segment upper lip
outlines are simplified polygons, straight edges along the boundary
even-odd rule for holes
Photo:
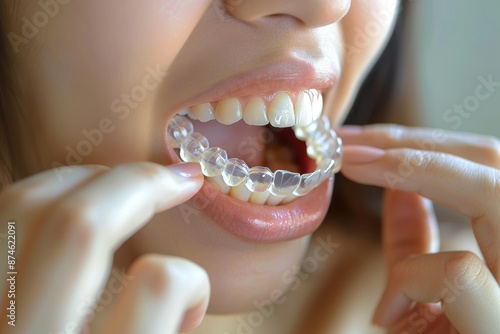
[[[339,70],[331,63],[329,67],[322,64],[319,66],[313,62],[294,58],[290,58],[282,61],[258,68],[254,70],[237,74],[219,83],[215,84],[213,88],[193,98],[179,106],[175,109],[180,110],[195,105],[213,101],[217,101],[231,97],[242,97],[253,96],[280,91],[290,91],[294,92],[309,89],[315,89],[322,91],[334,86],[339,76]]]

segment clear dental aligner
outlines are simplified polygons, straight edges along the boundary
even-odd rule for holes
[[[173,148],[180,148],[180,158],[186,162],[199,162],[204,175],[209,178],[221,175],[225,184],[232,187],[244,184],[251,193],[262,193],[269,190],[271,194],[279,197],[296,196],[304,196],[320,184],[332,174],[340,170],[342,158],[342,141],[330,127],[329,119],[324,116],[305,126],[293,126],[296,137],[306,142],[308,156],[316,161],[316,169],[313,173],[301,174],[278,169],[274,174],[269,168],[260,166],[249,168],[245,162],[236,158],[228,158],[226,151],[218,147],[209,147],[209,140],[201,134],[195,132],[192,123],[185,117],[177,114],[169,123],[167,129],[169,142]]]

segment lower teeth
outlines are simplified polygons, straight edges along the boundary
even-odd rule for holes
[[[169,142],[173,148],[180,148],[180,158],[186,162],[199,162],[203,173],[209,182],[215,185],[223,192],[241,200],[261,204],[276,205],[289,202],[298,197],[306,195],[330,176],[340,170],[342,157],[342,141],[330,127],[329,120],[325,116],[307,126],[299,127],[293,127],[296,137],[306,142],[308,156],[316,161],[316,169],[313,173],[301,174],[279,169],[273,173],[269,168],[260,166],[249,168],[245,162],[236,158],[228,158],[226,151],[217,147],[209,147],[209,143],[206,137],[199,133],[195,133],[192,123],[185,116],[177,115],[169,122],[167,129]]]

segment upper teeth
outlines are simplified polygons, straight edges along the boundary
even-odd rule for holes
[[[228,125],[238,122],[242,119],[249,125],[262,126],[271,123],[272,126],[280,128],[298,126],[305,126],[320,118],[323,106],[322,95],[316,90],[313,89],[300,92],[295,106],[289,93],[283,92],[278,93],[267,106],[263,98],[259,97],[253,97],[244,107],[239,99],[235,98],[224,99],[218,102],[215,108],[211,103],[207,103],[193,106],[178,113],[181,115],[187,115],[192,119],[204,122],[215,120],[223,124]]]

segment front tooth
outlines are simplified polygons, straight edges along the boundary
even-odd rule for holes
[[[252,193],[248,189],[245,185],[246,184],[241,184],[239,185],[231,188],[229,193],[231,197],[238,199],[244,202],[248,202],[249,199]]]
[[[271,194],[268,199],[267,198],[266,204],[270,206],[275,206],[279,205],[283,201],[285,197],[281,197]]]
[[[266,203],[268,199],[271,194],[269,190],[270,189],[267,190],[259,193],[255,192],[252,193],[249,199],[250,204],[251,203],[258,204],[262,205]]]
[[[188,162],[199,162],[200,159],[204,151],[209,148],[209,143],[207,139],[202,135],[198,133],[193,133],[182,142],[180,149],[180,156],[183,161]]]
[[[200,162],[203,174],[209,177],[213,177],[221,174],[224,167],[227,161],[227,152],[217,147],[213,147],[204,151],[200,158]]]
[[[268,124],[269,122],[266,111],[267,109],[265,103],[263,99],[259,97],[255,97],[248,103],[244,110],[243,115],[243,119],[248,125],[263,126]]]
[[[230,190],[230,187],[225,183],[221,174],[218,175],[214,177],[206,177],[207,182],[208,182],[218,188],[221,192],[225,194],[229,194]]]
[[[302,92],[299,98],[295,107],[296,126],[305,126],[311,123],[313,119],[312,108],[312,103],[308,93]]]
[[[282,204],[286,204],[291,202],[297,198],[299,197],[297,196],[292,194],[287,197],[285,197],[281,203]]]
[[[271,193],[274,195],[284,197],[291,195],[300,183],[301,177],[299,173],[294,173],[284,170],[277,170],[274,174],[274,180],[270,188]]]
[[[317,166],[321,173],[319,180],[318,179],[318,184],[320,184],[329,177],[332,173],[335,166],[335,162],[330,158],[325,157],[323,158],[319,158],[317,162]]]
[[[193,112],[191,108],[189,110],[188,108],[187,116],[193,120],[197,120],[197,118]]]
[[[217,121],[225,125],[230,125],[235,123],[242,119],[242,107],[240,101],[236,98],[231,98],[224,100],[220,101],[217,106],[215,112],[215,117]]]
[[[318,120],[321,116],[323,108],[323,99],[322,94],[319,93],[319,94],[312,99],[312,109],[313,121],[314,121]]]
[[[291,99],[289,95],[285,93],[279,93],[274,99],[267,111],[267,115],[270,122],[272,126],[279,128],[291,127],[295,125],[295,118],[294,107]]]
[[[236,158],[232,158],[227,161],[222,173],[223,178],[226,183],[230,186],[237,186],[243,183],[246,179],[249,173],[249,169],[246,163],[241,160]]]
[[[315,172],[301,175],[301,179],[299,184],[297,188],[293,191],[293,194],[298,196],[302,196],[308,193],[318,185],[321,177],[321,170],[316,170]]]
[[[272,172],[269,168],[260,166],[256,166],[251,168],[245,182],[246,187],[252,192],[256,193],[260,193],[268,191],[271,186],[273,182],[274,177]]]
[[[206,103],[204,104],[198,105],[191,108],[191,114],[195,116],[195,118],[202,122],[207,122],[211,120],[215,119],[214,109],[212,105],[210,103]]]

